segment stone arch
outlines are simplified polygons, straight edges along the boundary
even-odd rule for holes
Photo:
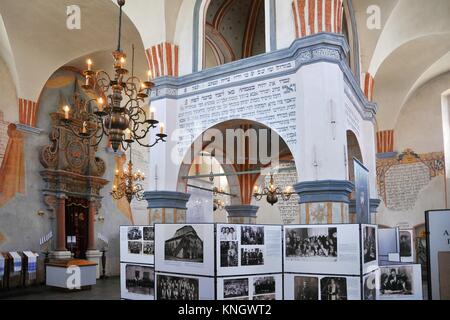
[[[353,158],[355,158],[364,164],[361,148],[360,149],[360,144],[356,135],[352,130],[347,130],[347,149],[348,177],[349,181],[353,181],[353,183],[355,179],[354,175],[354,171]]]

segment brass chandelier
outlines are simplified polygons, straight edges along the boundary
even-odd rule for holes
[[[139,171],[133,173],[132,153],[132,149],[130,144],[130,154],[128,163],[127,168],[121,173],[117,169],[115,173],[115,178],[118,182],[118,184],[114,184],[111,192],[110,193],[113,198],[117,200],[125,197],[130,204],[132,200],[135,197],[138,201],[142,201],[144,199],[143,194],[143,185],[139,182],[145,181],[145,175]]]
[[[70,107],[66,105],[63,109],[65,125],[78,137],[89,142],[91,146],[98,146],[102,140],[104,136],[108,136],[110,144],[115,153],[121,146],[124,151],[131,143],[136,142],[141,146],[151,148],[159,142],[165,142],[167,136],[164,132],[164,125],[154,118],[154,112],[150,108],[149,117],[144,109],[145,100],[148,96],[148,92],[155,86],[151,79],[151,74],[149,70],[147,81],[142,81],[132,73],[130,77],[126,78],[129,71],[125,68],[126,60],[126,55],[121,48],[122,8],[125,4],[125,0],[117,0],[120,9],[119,14],[119,25],[117,50],[112,53],[114,60],[114,74],[112,78],[106,71],[100,70],[96,71],[92,70],[92,59],[87,60],[87,69],[83,73],[85,77],[85,82],[82,89],[94,91],[99,95],[99,99],[92,99],[85,102],[82,112],[77,114],[77,121],[82,121],[82,131],[74,129],[71,124],[72,120]],[[157,128],[158,123],[160,128],[153,142],[144,140],[151,129]]]
[[[258,202],[265,196],[268,203],[272,205],[272,206],[278,202],[280,196],[284,201],[288,201],[294,192],[293,193],[292,188],[293,187],[289,186],[283,191],[278,187],[274,185],[273,173],[270,176],[270,181],[268,185],[261,191],[259,187],[255,185],[253,196]]]

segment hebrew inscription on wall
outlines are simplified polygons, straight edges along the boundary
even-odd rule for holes
[[[430,168],[421,162],[411,164],[401,164],[392,166],[386,173],[385,177],[386,199],[386,204],[389,209],[400,211],[406,211],[414,208],[417,199],[420,191],[430,182]]]
[[[5,121],[4,120],[3,116],[3,112],[0,111],[0,165],[1,167],[5,153],[8,141],[8,133],[7,135],[8,127],[9,123]]]
[[[266,68],[235,75],[210,82],[201,83],[195,86],[178,90],[181,95],[188,93],[187,97],[180,98],[179,103],[178,125],[183,131],[178,140],[178,151],[182,157],[185,151],[202,132],[216,124],[232,119],[246,119],[260,122],[277,131],[291,149],[295,148],[296,140],[296,102],[297,86],[292,76],[275,77],[261,81],[256,81],[260,77],[281,70],[278,65]],[[228,84],[244,80],[249,81],[244,84],[234,86],[220,87],[221,84]],[[285,67],[289,69],[295,63],[288,63]]]

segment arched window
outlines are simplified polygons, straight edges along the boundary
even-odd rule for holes
[[[360,75],[359,47],[357,27],[354,9],[353,10],[352,0],[345,0],[343,4],[344,6],[343,10],[342,25],[342,32],[346,39],[348,43],[350,50],[347,59],[348,64],[356,78],[359,79]]]
[[[203,53],[203,69],[220,65],[226,63],[260,54],[265,52],[265,8],[264,1],[260,0],[211,0],[205,8],[204,38]]]

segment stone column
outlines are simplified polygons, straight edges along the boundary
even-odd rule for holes
[[[293,186],[299,196],[300,210],[300,224],[329,224],[350,223],[349,208],[349,196],[353,189],[353,185],[352,181],[325,180],[319,181],[301,182]]]
[[[95,222],[95,216],[97,212],[98,206],[97,199],[91,199],[89,203],[89,207],[88,238],[88,249],[86,252],[86,259],[93,262],[97,263],[96,274],[96,278],[99,279],[100,277],[100,261],[102,254],[99,250],[98,251],[96,245]]]
[[[51,253],[51,258],[56,259],[66,259],[71,258],[71,252],[67,250],[66,245],[65,219],[65,205],[66,197],[63,193],[56,196],[56,204],[55,202],[56,210],[56,250]]]
[[[259,208],[258,206],[248,205],[232,205],[230,206],[226,206],[225,209],[228,213],[228,223],[239,224],[256,224],[256,219],[257,215],[256,215]]]
[[[186,205],[190,198],[190,194],[181,192],[165,191],[149,191],[144,193],[144,198],[148,201],[149,219],[149,224],[151,225],[157,223],[186,223],[186,213],[187,209]]]

